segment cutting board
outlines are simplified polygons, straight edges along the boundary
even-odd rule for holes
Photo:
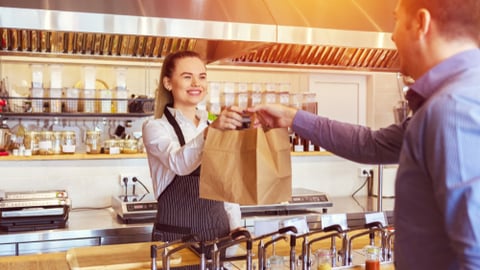
[[[66,258],[69,266],[71,270],[82,270],[105,269],[126,270],[151,269],[150,246],[153,244],[161,245],[163,243],[157,242],[145,242],[143,243],[124,244],[100,246],[74,248],[67,251]],[[171,267],[183,265],[199,264],[198,256],[196,255],[188,249],[185,249],[178,252],[179,257],[170,260]],[[157,260],[157,267],[160,269],[162,265],[161,256],[161,252],[159,249]]]

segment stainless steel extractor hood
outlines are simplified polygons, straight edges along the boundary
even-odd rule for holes
[[[80,1],[66,0],[21,1],[15,0],[0,0],[0,22],[1,40],[0,54],[36,54],[58,57],[106,57],[137,60],[160,61],[170,52],[183,49],[191,49],[200,53],[209,63],[224,64],[353,69],[387,71],[398,71],[397,53],[390,39],[393,23],[391,14],[395,4],[394,0],[186,0],[84,0]]]

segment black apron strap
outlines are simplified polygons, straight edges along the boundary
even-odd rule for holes
[[[182,132],[177,122],[174,118],[173,116],[168,109],[168,107],[172,107],[172,104],[167,104],[167,106],[165,106],[164,113],[168,121],[172,126],[179,140],[181,146],[185,145],[185,140]]]

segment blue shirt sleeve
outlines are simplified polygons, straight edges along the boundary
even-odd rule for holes
[[[408,124],[409,118],[400,124],[394,124],[378,130],[372,130],[368,127],[341,122],[333,120],[304,111],[299,110],[296,115],[292,125],[292,129],[305,139],[310,139],[314,145],[318,145],[330,152],[334,154],[356,162],[368,164],[393,164],[398,162],[400,152],[402,145],[404,130]]]

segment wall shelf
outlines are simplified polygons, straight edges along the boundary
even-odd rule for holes
[[[291,156],[329,156],[333,155],[333,154],[327,151],[314,151],[312,152],[291,152]]]
[[[147,157],[146,153],[130,154],[117,154],[113,155],[107,154],[96,154],[76,153],[74,154],[50,155],[43,155],[21,156],[15,156],[11,155],[5,156],[0,156],[0,161],[29,161],[50,160],[54,161],[61,160],[95,160],[118,159],[143,159]]]

